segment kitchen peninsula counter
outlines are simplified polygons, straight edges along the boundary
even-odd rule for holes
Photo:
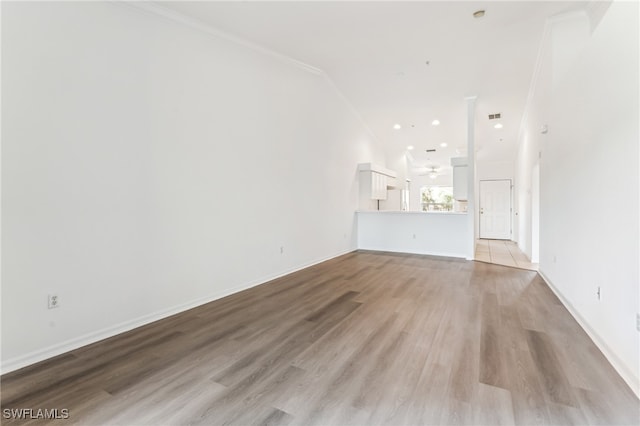
[[[358,249],[434,255],[451,257],[467,258],[468,238],[469,240],[467,213],[460,212],[387,211],[357,211]]]

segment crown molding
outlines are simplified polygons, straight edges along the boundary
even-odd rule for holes
[[[323,70],[293,58],[260,45],[216,28],[199,20],[178,12],[154,2],[138,1],[118,1],[117,4],[124,5],[151,14],[158,16],[193,29],[206,34],[215,38],[222,39],[252,50],[262,54],[270,56],[295,67],[316,75],[327,75]]]
[[[548,19],[544,23],[543,33],[540,42],[535,62],[534,69],[530,82],[524,110],[521,120],[519,128],[517,140],[518,142],[518,152],[520,149],[521,143],[526,126],[528,122],[528,118],[532,107],[532,103],[536,92],[541,72],[543,59],[546,53],[548,43],[551,33],[552,21]]]
[[[591,0],[586,7],[586,13],[589,17],[591,33],[593,33],[598,26],[600,22],[604,16],[607,12],[613,1],[611,0]]]
[[[577,19],[584,18],[588,18],[587,11],[583,9],[579,9],[573,11],[561,13],[547,17],[545,21],[545,25],[555,24],[560,22]]]
[[[549,46],[549,41],[553,26],[559,23],[572,20],[583,19],[591,21],[588,11],[583,9],[567,12],[551,16],[546,18],[542,35],[534,67],[534,71],[531,80],[527,97],[525,102],[525,106],[518,133],[518,151],[524,134],[524,130],[527,124],[532,103],[538,86],[543,60]],[[598,1],[593,1],[590,3],[598,3]],[[608,3],[604,11],[608,8]],[[602,10],[600,7],[598,10]]]
[[[373,141],[380,145],[380,141],[356,108],[340,89],[333,80],[324,70],[260,45],[216,28],[197,19],[188,16],[163,6],[155,2],[118,0],[113,3],[129,7],[141,12],[160,17],[203,33],[215,38],[225,40],[240,46],[271,57],[284,63],[315,75],[323,77],[364,128]]]

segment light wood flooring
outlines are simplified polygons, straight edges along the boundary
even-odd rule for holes
[[[354,252],[265,284],[6,375],[2,377],[2,408],[68,408],[70,418],[54,424],[113,425],[212,424],[380,425],[467,424],[640,424],[639,401],[535,272],[470,261],[424,256],[366,252]],[[23,423],[3,420],[3,424]]]
[[[476,241],[475,252],[475,260],[490,263],[536,271],[538,270],[538,264],[530,262],[526,255],[520,250],[515,242],[506,240],[493,240],[481,239]]]

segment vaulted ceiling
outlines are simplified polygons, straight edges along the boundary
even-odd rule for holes
[[[397,155],[412,146],[416,165],[448,165],[450,158],[464,153],[466,128],[465,96],[477,96],[476,147],[478,161],[500,161],[514,159],[517,139],[546,17],[585,7],[586,2],[540,1],[480,2],[442,1],[268,2],[162,2],[166,7],[233,35],[324,70],[359,113],[378,139],[383,141],[389,155]],[[495,121],[489,121],[488,114],[501,113],[501,129],[494,128]],[[474,18],[473,12],[484,9],[484,18]],[[425,149],[436,148],[436,153],[426,154]],[[439,126],[432,126],[433,120],[440,120]],[[393,129],[394,124],[400,124],[402,129]]]

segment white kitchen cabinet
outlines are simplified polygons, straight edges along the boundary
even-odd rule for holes
[[[463,201],[467,200],[468,187],[467,172],[467,165],[463,166],[453,166],[453,195],[454,199],[459,201]]]
[[[456,157],[451,159],[451,165],[453,168],[453,196],[456,201],[466,201],[468,197],[468,171],[467,167],[468,161],[467,157]]]
[[[367,199],[372,200],[385,200],[387,195],[386,179],[386,175],[372,171],[366,171],[364,172],[360,172],[360,194]]]
[[[394,184],[396,175],[393,171],[368,163],[358,165],[359,175],[359,196],[360,200],[359,207],[360,210],[377,210],[377,201],[387,199],[387,186]]]
[[[387,197],[387,190],[386,175],[372,171],[371,173],[372,185],[371,198],[377,200],[385,200]]]

